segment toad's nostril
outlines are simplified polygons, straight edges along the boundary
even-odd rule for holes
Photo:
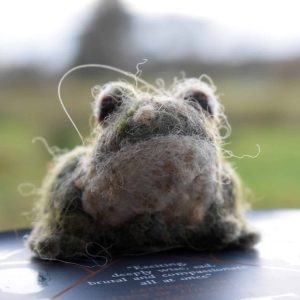
[[[155,113],[154,107],[151,105],[145,105],[137,110],[133,116],[133,120],[138,123],[147,124],[147,125],[150,124],[151,120],[154,119],[156,114]]]

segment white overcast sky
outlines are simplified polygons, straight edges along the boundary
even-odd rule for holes
[[[9,64],[37,61],[41,62],[54,61],[60,64],[59,60],[54,58],[71,56],[74,43],[73,37],[91,12],[97,0],[1,0],[0,9],[0,63]],[[243,37],[248,36],[253,39],[264,40],[284,55],[300,54],[300,0],[190,0],[183,0],[179,1],[173,0],[123,0],[128,8],[140,14],[153,15],[173,14],[193,17],[213,21],[233,32],[237,36]]]

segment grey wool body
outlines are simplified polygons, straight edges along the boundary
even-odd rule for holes
[[[119,254],[142,253],[180,247],[188,247],[202,251],[235,247],[250,247],[258,241],[259,236],[248,224],[245,218],[246,204],[243,197],[238,176],[230,164],[224,157],[222,147],[222,139],[219,132],[225,118],[212,87],[198,79],[187,79],[175,84],[164,94],[144,92],[122,82],[112,82],[103,87],[94,104],[94,113],[97,124],[88,145],[78,147],[67,153],[55,158],[54,165],[46,176],[35,211],[36,217],[32,231],[28,239],[29,246],[40,258],[53,259],[59,258],[70,259],[94,253],[99,255],[104,253]]]

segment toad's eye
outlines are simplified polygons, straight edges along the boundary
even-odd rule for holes
[[[99,95],[94,105],[94,114],[99,123],[103,123],[107,119],[114,113],[118,111],[123,102],[134,97],[133,91],[126,86],[121,84],[114,83],[110,83],[104,87],[102,91]]]
[[[191,101],[195,103],[198,103],[201,107],[203,109],[210,115],[214,115],[214,113],[213,109],[214,109],[212,101],[206,94],[200,91],[193,91],[188,93],[184,96],[184,100]]]
[[[120,94],[119,96],[115,95],[104,95],[100,100],[97,117],[98,117],[98,121],[101,123],[102,122],[110,115],[121,105],[122,101],[122,97]]]

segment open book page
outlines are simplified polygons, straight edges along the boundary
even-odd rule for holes
[[[300,299],[300,211],[280,211],[255,212],[250,215],[252,222],[262,234],[262,240],[255,249],[244,251],[239,250],[210,253],[198,253],[194,251],[180,249],[147,255],[121,257],[110,261],[104,258],[91,258],[75,262],[42,261],[34,257],[32,253],[24,247],[24,236],[29,232],[23,230],[0,233],[0,299],[105,299],[109,300],[184,299],[192,300],[203,299],[238,299],[243,300]]]

